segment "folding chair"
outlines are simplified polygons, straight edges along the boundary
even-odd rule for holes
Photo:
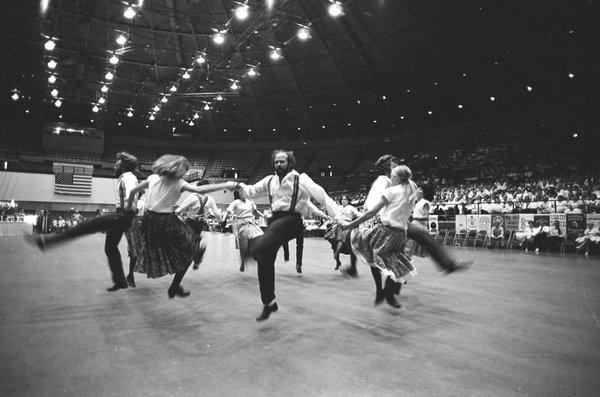
[[[463,229],[456,233],[454,240],[453,245],[459,245],[459,246],[465,241],[467,234],[468,233],[466,229]]]
[[[454,243],[454,242],[456,235],[456,230],[454,229],[452,229],[448,231],[442,242],[443,245],[446,245],[448,241]]]
[[[438,231],[438,232],[434,237],[435,240],[441,243],[443,243],[444,240],[448,232],[448,230],[446,229],[442,229]]]
[[[482,244],[481,246],[484,247],[486,246],[486,241],[488,241],[489,237],[487,231],[488,230],[481,230],[477,232],[477,233],[473,243],[473,247],[476,247],[477,242],[481,240]]]
[[[561,247],[561,253],[564,253],[567,247],[571,247],[576,248],[577,244],[575,240],[579,237],[580,237],[580,233],[576,232],[568,232],[566,236],[566,239],[562,242]]]
[[[471,241],[475,242],[477,237],[477,231],[475,230],[471,230],[469,231],[468,231],[467,235],[464,240],[463,246],[467,246]]]

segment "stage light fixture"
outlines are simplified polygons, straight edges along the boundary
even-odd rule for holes
[[[105,93],[108,92],[108,87],[105,85],[104,84],[101,88],[101,92]]]
[[[58,95],[59,93],[57,89],[56,88],[51,91],[51,95],[54,97],[58,97]]]
[[[126,8],[123,14],[125,18],[129,19],[133,19],[136,15],[136,13],[134,9],[130,6]]]
[[[160,108],[158,105],[155,105],[153,108],[154,111],[157,112],[161,109]]]
[[[100,97],[98,100],[99,105],[100,104],[104,104],[106,101],[104,97]]]
[[[11,96],[11,98],[13,101],[17,101],[21,98],[20,97],[19,93],[15,91]]]
[[[222,101],[224,98],[219,94],[215,99],[218,101]]]
[[[194,126],[194,124],[193,120],[190,120],[188,124],[191,126]]]
[[[93,112],[96,113],[99,111],[99,107],[96,105],[94,105],[92,109]]]
[[[56,68],[57,64],[57,62],[53,59],[51,59],[47,64],[48,68],[54,70]]]
[[[122,46],[126,44],[127,40],[127,38],[122,34],[120,34],[117,38],[116,40],[117,44],[121,45]]]
[[[235,81],[231,84],[230,88],[233,90],[238,90],[240,87],[236,81]]]
[[[254,68],[250,68],[247,74],[252,77],[256,76],[257,73],[256,72]]]
[[[191,77],[187,70],[186,70],[182,76],[183,79],[189,79]]]
[[[57,99],[54,104],[57,108],[60,108],[62,104],[62,101],[59,99]]]
[[[219,45],[224,43],[225,39],[225,37],[223,33],[221,32],[219,32],[213,35],[213,41],[214,43]]]
[[[280,48],[276,48],[272,50],[270,54],[270,58],[275,61],[280,60],[282,56],[280,50],[281,52]]]
[[[55,75],[51,75],[48,77],[48,81],[50,84],[54,84],[55,83],[57,78],[56,77]]]
[[[56,45],[54,41],[52,40],[48,40],[44,45],[45,50],[49,51],[53,51]]]
[[[235,15],[238,20],[244,20],[248,17],[249,13],[249,8],[247,5],[243,4],[242,4],[235,9]]]
[[[131,117],[129,118],[133,117],[133,113],[130,109],[128,113],[127,112],[127,117]]]
[[[197,57],[196,62],[200,65],[204,64],[206,61],[205,57],[202,54]]]
[[[205,104],[204,108],[202,108],[206,111],[209,111],[211,109],[209,104]]]
[[[198,119],[200,117],[198,113],[197,112],[193,115],[193,119]]]
[[[300,40],[304,41],[310,38],[310,34],[307,28],[303,27],[297,31],[297,36]]]
[[[149,120],[154,121],[155,119],[155,118],[154,114],[150,114],[149,119]]]
[[[114,78],[113,72],[112,74],[110,71],[105,74],[105,79],[110,81],[111,80]]]
[[[329,5],[328,10],[329,14],[334,17],[336,17],[340,16],[343,12],[342,4],[340,2],[336,1],[335,1],[331,4]]]
[[[177,90],[177,86],[173,84],[170,88],[170,92],[176,92]]]
[[[113,54],[109,59],[109,63],[113,64],[111,65],[115,65],[119,62],[119,58],[115,55]]]

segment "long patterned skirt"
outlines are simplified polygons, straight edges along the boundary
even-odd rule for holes
[[[417,256],[423,258],[429,257],[427,253],[420,244],[415,241],[411,239],[407,239],[405,252],[410,256]],[[423,229],[428,230],[427,223],[422,221],[412,220],[412,224],[418,227]]]
[[[186,270],[190,265],[200,246],[200,237],[174,213],[158,213],[147,210],[141,221],[141,229],[142,243],[135,270],[146,274],[148,278],[156,278]]]
[[[240,255],[243,260],[251,255],[249,244],[250,240],[264,234],[262,230],[255,219],[249,218],[244,219],[235,219],[232,225],[232,229],[235,237],[236,244],[236,248],[240,250]]]
[[[357,229],[353,229],[351,235],[351,242],[354,253],[362,260],[371,266],[377,267],[381,270],[384,277],[389,277],[398,282],[405,282],[415,274],[414,268],[404,253],[406,241],[406,230],[380,224],[372,228],[364,230]]]
[[[139,253],[141,252],[142,240],[141,230],[142,218],[141,216],[135,216],[131,224],[130,228],[125,234],[128,246],[129,256],[133,258],[139,257]]]

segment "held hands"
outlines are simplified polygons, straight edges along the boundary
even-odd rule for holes
[[[339,216],[335,218],[335,220],[338,226],[343,230],[351,229],[352,228],[351,223],[345,221],[340,217]]]

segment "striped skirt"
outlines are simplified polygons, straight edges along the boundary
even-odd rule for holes
[[[354,253],[363,261],[372,266],[379,268],[384,276],[389,277],[398,282],[405,282],[411,277],[416,274],[414,268],[404,253],[406,241],[406,230],[380,224],[372,228],[364,230],[357,229],[353,229],[351,235],[351,242]]]
[[[130,228],[125,234],[126,240],[127,240],[129,256],[136,259],[141,251],[142,239],[141,232],[142,216],[135,216],[131,224]]]
[[[335,251],[338,242],[342,242],[342,248],[340,251],[340,253],[348,255],[352,255],[352,249],[350,240],[350,236],[351,230],[343,230],[339,227],[338,227],[337,223],[333,223],[325,232],[324,239],[328,241],[331,245],[333,250]]]
[[[141,223],[141,248],[135,270],[146,274],[148,278],[156,278],[186,270],[190,265],[194,256],[200,248],[200,237],[174,213],[158,213],[146,210]]]

